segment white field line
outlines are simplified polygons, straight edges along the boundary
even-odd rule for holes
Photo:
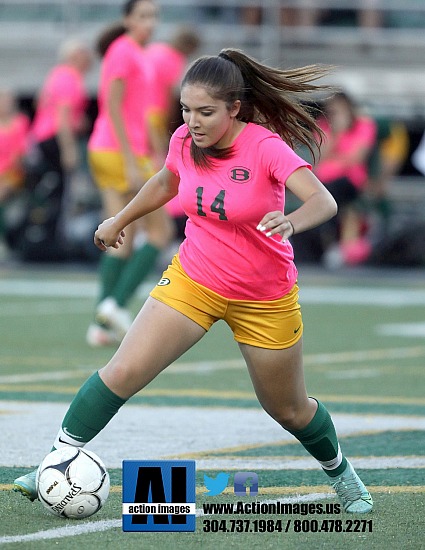
[[[42,540],[61,539],[68,537],[81,535],[82,534],[93,533],[105,531],[113,528],[117,528],[121,526],[122,520],[115,520],[108,520],[96,521],[75,525],[70,525],[23,535],[5,536],[0,537],[0,544],[18,543],[33,542]]]
[[[317,303],[373,306],[394,307],[421,306],[425,305],[425,290],[413,289],[405,289],[398,287],[367,287],[363,288],[343,287],[334,287],[330,288],[306,285],[301,287],[300,294],[300,303]],[[95,298],[97,291],[97,281],[89,281],[56,280],[42,281],[38,280],[32,281],[27,279],[17,280],[0,280],[0,295],[7,296],[65,297],[88,297]],[[138,294],[142,296],[146,296],[157,281],[150,281],[140,286]]]
[[[0,537],[0,544],[18,543],[31,542],[43,540],[61,539],[74,536],[91,533],[102,532],[107,530],[121,527],[122,523],[121,519],[94,521],[76,525],[71,525],[23,535],[5,536]],[[317,502],[317,501],[336,497],[331,493],[312,493],[314,494],[296,496],[283,499],[279,502],[286,503]],[[203,509],[200,508],[196,510],[196,517],[205,516]],[[269,504],[276,503],[276,500],[260,500],[261,503]]]
[[[46,315],[58,315],[80,313],[85,313],[93,310],[94,306],[94,302],[86,300],[82,301],[81,299],[75,300],[67,299],[63,300],[45,301],[36,302],[21,304],[3,304],[0,309],[0,317],[24,317]]]
[[[371,287],[361,288],[343,287],[329,288],[307,287],[300,288],[300,303],[321,303],[339,305],[357,305],[390,307],[425,306],[425,291],[421,290],[383,287],[375,288]]]
[[[213,470],[230,471],[243,469],[252,471],[265,470],[281,471],[284,478],[284,472],[298,470],[318,470],[317,462],[312,457],[257,457],[253,458],[249,457],[227,457],[215,456],[214,458],[204,459],[196,459],[197,468],[204,470]],[[425,456],[403,456],[351,457],[350,455],[350,460],[357,469],[377,470],[384,469],[425,469]]]
[[[53,297],[68,298],[73,297],[84,298],[96,296],[97,284],[95,281],[84,281],[58,280],[40,281],[38,280],[32,281],[24,279],[20,280],[10,280],[0,280],[0,295],[7,296],[23,296],[46,297]]]
[[[421,337],[425,337],[425,322],[419,322],[415,323],[395,323],[378,325],[375,329],[378,334],[386,336],[393,336],[414,337],[416,338]]]
[[[281,457],[248,457],[239,455],[240,450],[271,445],[292,445],[296,441],[262,410],[231,407],[211,408],[159,406],[152,407],[127,403],[90,444],[90,448],[101,457],[109,468],[120,468],[124,459],[173,459],[189,457],[196,460],[200,467],[229,469],[245,467],[252,462],[253,469],[260,467],[278,469],[285,467],[292,469],[317,467],[316,462],[308,457]],[[0,401],[0,431],[3,440],[8,442],[0,455],[0,466],[30,467],[39,463],[51,446],[69,405],[62,403]],[[410,430],[425,431],[425,417],[375,414],[334,414],[333,419],[340,437]],[[396,467],[408,463],[400,458],[371,457],[365,467]],[[416,456],[418,449],[412,448],[407,458],[410,467],[425,467],[425,456]]]
[[[340,376],[345,378],[358,377],[372,377],[377,376],[386,368],[362,370],[346,370],[347,363],[368,363],[375,361],[421,357],[425,357],[425,346],[415,346],[410,347],[355,351],[315,354],[306,354],[303,362],[307,366],[328,365],[340,363],[344,364],[344,371]],[[18,384],[28,382],[71,379],[77,376],[93,371],[96,367],[92,365],[81,365],[76,369],[13,375],[0,375],[0,384]],[[244,359],[235,359],[212,361],[178,362],[168,368],[173,374],[198,373],[204,373],[214,371],[247,368]],[[7,363],[7,358],[0,357],[0,363]],[[338,374],[333,372],[332,377],[338,378]],[[40,365],[43,365],[43,358],[40,358]],[[35,359],[32,358],[32,365]]]
[[[86,376],[94,371],[96,367],[92,366],[88,366],[75,369],[64,371],[45,372],[29,374],[15,375],[6,375],[0,376],[0,384],[19,384],[31,382],[50,381],[55,381],[71,379],[81,375]]]

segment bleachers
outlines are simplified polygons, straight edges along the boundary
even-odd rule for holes
[[[283,66],[317,63],[333,64],[336,68],[329,81],[347,87],[362,101],[378,112],[384,111],[413,119],[425,116],[423,60],[425,56],[425,1],[406,0],[402,3],[392,0],[265,0],[261,2],[252,0],[178,0],[158,0],[161,7],[161,23],[157,38],[166,39],[174,25],[182,23],[194,23],[204,40],[201,53],[214,53],[227,46],[241,48],[262,60]],[[121,0],[3,0],[0,4],[0,86],[8,86],[23,94],[30,94],[37,90],[44,75],[56,60],[56,51],[64,37],[75,34],[92,42],[100,29],[120,16]],[[282,8],[298,7],[318,10],[321,16],[316,26],[283,26],[279,19]],[[361,26],[353,15],[358,9],[380,11],[380,28]],[[257,24],[244,23],[241,9],[262,6],[262,20]],[[97,74],[94,70],[89,78],[89,85],[94,93],[97,83]]]

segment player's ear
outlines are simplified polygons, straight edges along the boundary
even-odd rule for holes
[[[235,118],[239,113],[241,105],[241,101],[239,100],[235,100],[230,110],[230,116],[233,118]]]

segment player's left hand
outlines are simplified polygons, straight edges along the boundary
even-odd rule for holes
[[[266,237],[271,237],[277,234],[281,235],[283,243],[290,237],[294,234],[294,229],[292,224],[286,216],[280,211],[273,211],[275,212],[270,212],[265,215],[260,222],[256,229],[264,233]]]
[[[112,217],[107,219],[99,225],[94,235],[94,244],[101,250],[105,251],[109,247],[117,249],[123,244],[125,235],[125,231],[121,229],[117,228],[114,222],[116,218]]]

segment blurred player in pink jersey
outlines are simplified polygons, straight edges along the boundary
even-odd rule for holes
[[[71,39],[62,44],[59,54],[60,62],[51,71],[46,78],[37,99],[36,110],[31,130],[32,137],[41,147],[43,151],[48,151],[46,155],[52,163],[57,163],[63,171],[72,171],[78,166],[78,137],[86,128],[86,117],[85,113],[88,102],[88,97],[83,78],[90,68],[92,63],[92,53],[88,46],[77,39]]]
[[[30,124],[29,118],[23,113],[18,110],[14,95],[9,90],[3,89],[0,92],[0,202],[4,201],[17,189],[23,185],[24,173],[23,161],[28,149],[29,126]]]
[[[325,135],[320,158],[314,169],[315,174],[326,186],[338,204],[338,216],[317,230],[320,237],[318,248],[322,245],[324,252],[323,260],[330,266],[340,257],[340,262],[355,263],[366,260],[371,245],[362,237],[363,216],[358,202],[364,193],[369,180],[368,162],[377,138],[377,124],[372,118],[360,112],[352,99],[347,93],[341,91],[324,101],[324,116],[319,118],[318,123]]]
[[[116,353],[107,365],[88,379],[72,402],[54,444],[82,446],[98,434],[129,397],[140,391],[163,370],[200,340],[217,320],[223,320],[229,325],[244,357],[258,398],[265,411],[283,427],[297,438],[324,470],[347,512],[368,513],[372,508],[372,498],[341,450],[332,420],[324,405],[308,395],[304,382],[302,344],[303,324],[298,297],[297,274],[290,241],[291,236],[329,220],[337,211],[336,201],[311,171],[310,166],[293,151],[299,143],[313,149],[321,135],[318,126],[301,101],[321,87],[313,82],[323,74],[323,70],[315,66],[284,71],[263,65],[238,50],[226,49],[217,56],[202,57],[189,66],[180,88],[184,123],[173,135],[165,164],[145,185],[134,199],[114,217],[102,222],[95,234],[95,243],[102,250],[124,246],[128,224],[161,206],[178,194],[187,215],[186,237],[180,249],[145,303]],[[299,208],[285,216],[285,188],[289,188],[302,203]],[[15,488],[31,497],[31,473],[15,481]]]
[[[162,42],[153,42],[147,46],[147,53],[152,66],[155,70],[155,77],[154,92],[152,96],[153,103],[149,110],[149,118],[150,126],[153,130],[152,135],[158,139],[154,149],[161,154],[157,165],[161,167],[167,154],[171,131],[180,125],[181,115],[179,99],[181,80],[187,66],[188,60],[198,48],[200,44],[200,37],[191,27],[178,27],[170,43]],[[166,210],[174,220],[176,224],[177,237],[179,242],[184,235],[184,227],[186,220],[186,216],[178,198],[176,197],[165,205]]]
[[[37,98],[34,119],[30,129],[32,148],[28,170],[27,187],[31,189],[34,199],[27,215],[27,224],[22,243],[25,257],[32,259],[43,259],[58,258],[65,254],[61,230],[60,218],[63,207],[63,198],[69,175],[77,169],[80,163],[79,142],[88,129],[86,110],[88,103],[88,95],[85,87],[84,78],[92,63],[92,51],[85,43],[78,39],[70,38],[61,45],[59,53],[59,63],[53,67],[44,81]],[[38,204],[40,197],[47,197],[42,205]],[[37,215],[41,206],[43,210],[43,215]]]
[[[16,100],[12,92],[5,89],[0,89],[0,245],[2,237],[7,233],[6,213],[9,205],[9,199],[20,191],[24,184],[25,173],[24,164],[24,158],[28,151],[29,119],[26,115],[18,110]]]
[[[188,59],[200,45],[200,38],[194,30],[188,27],[182,27],[177,29],[170,43],[162,42],[153,42],[147,45],[146,51],[149,61],[155,72],[155,79],[152,97],[152,104],[149,110],[149,117],[151,124],[155,126],[162,141],[161,145],[164,155],[161,161],[161,166],[165,158],[168,149],[170,134],[170,126],[176,122],[172,119],[177,117],[175,111],[175,106],[179,101],[181,80],[187,67]]]
[[[157,23],[157,6],[152,0],[128,0],[123,7],[123,23],[109,28],[99,38],[98,51],[103,54],[98,95],[98,116],[88,143],[90,168],[101,195],[105,217],[112,217],[129,202],[155,171],[154,146],[147,116],[148,108],[152,103],[155,79],[154,68],[147,55],[145,46],[150,39]],[[94,320],[90,325],[87,334],[87,342],[93,346],[109,345],[121,341],[132,322],[127,306],[136,289],[153,268],[158,255],[171,241],[173,234],[173,224],[164,209],[159,209],[128,227],[128,239],[123,247],[118,250],[110,249],[100,262],[100,292]],[[138,248],[135,244],[135,236],[140,230],[146,241]]]

